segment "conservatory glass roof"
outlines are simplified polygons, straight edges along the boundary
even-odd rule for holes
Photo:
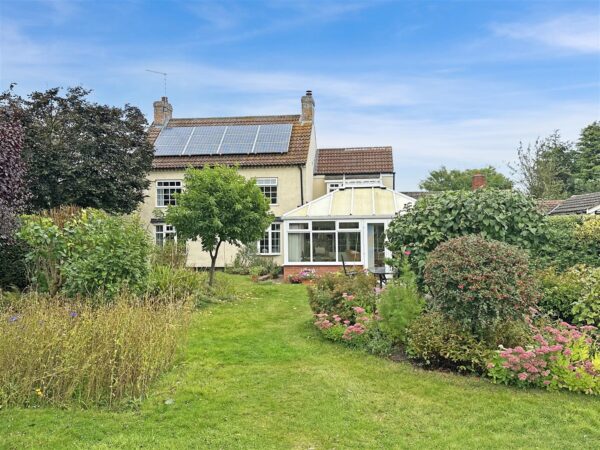
[[[414,203],[414,199],[386,187],[356,187],[336,190],[297,208],[283,215],[283,219],[321,218],[326,217],[392,217],[408,204]]]

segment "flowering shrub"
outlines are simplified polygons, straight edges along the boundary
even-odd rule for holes
[[[528,258],[524,252],[518,248],[501,242],[488,240],[476,235],[470,235],[453,239],[441,244],[429,255],[425,267],[425,282],[433,296],[434,306],[479,336],[500,321],[522,318],[527,309],[538,302],[538,294],[533,278],[530,274]]]
[[[553,316],[575,324],[600,326],[600,268],[594,268],[583,265],[577,265],[560,274],[553,269],[548,269],[540,273],[540,278],[543,289],[543,296],[540,305],[544,310]]]
[[[313,280],[317,278],[316,270],[314,269],[304,268],[298,274],[294,275],[289,275],[288,278],[289,282],[293,284],[298,284],[305,280]]]
[[[531,324],[534,335],[535,344],[525,347],[520,346],[499,350],[487,366],[489,375],[498,383],[513,384],[521,387],[532,386],[544,387],[553,390],[562,389],[589,394],[600,395],[600,352],[592,337],[596,327],[587,325],[579,327],[562,322],[554,326],[548,325],[540,329]]]
[[[329,273],[317,278],[315,286],[308,286],[309,303],[313,313],[326,313],[330,315],[338,315],[344,320],[349,320],[354,321],[356,312],[353,307],[359,307],[370,313],[374,312],[376,308],[377,291],[376,286],[376,280],[372,275],[360,273],[353,277],[348,277],[341,273]]]
[[[368,313],[362,308],[357,306],[353,308],[356,316],[353,322],[347,319],[343,319],[337,314],[331,315],[324,313],[315,314],[316,319],[314,323],[315,325],[327,339],[338,342],[341,342],[352,347],[363,348],[372,353],[382,355],[390,355],[392,348],[391,341],[383,334],[379,326],[381,318],[377,313]]]

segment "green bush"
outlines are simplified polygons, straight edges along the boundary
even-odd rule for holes
[[[215,278],[213,287],[209,286],[207,273],[196,271],[190,268],[174,268],[166,266],[151,266],[146,289],[146,294],[160,302],[188,299],[198,308],[217,302],[232,301],[239,297],[239,293],[233,281],[227,276],[220,274]]]
[[[411,250],[411,261],[420,281],[427,254],[443,242],[455,237],[472,234],[480,234],[484,237],[497,240],[525,248],[534,248],[544,243],[546,230],[544,216],[539,212],[533,199],[515,191],[492,189],[487,188],[474,191],[448,191],[419,199],[415,205],[407,210],[405,214],[398,215],[391,223],[387,231],[388,247],[397,255],[401,255],[404,250]]]
[[[380,296],[378,309],[381,316],[381,328],[393,341],[398,343],[405,342],[406,334],[406,329],[411,322],[420,315],[425,303],[418,290],[415,276],[408,266],[408,262],[404,262],[402,273],[398,280],[388,284]]]
[[[35,287],[53,295],[61,290],[71,296],[79,295],[102,294],[108,298],[124,288],[134,291],[141,290],[147,278],[150,246],[148,236],[141,226],[137,217],[113,216],[98,210],[82,210],[69,215],[60,213],[43,216],[24,216],[22,225],[17,235],[29,245],[27,259],[31,267],[32,280]]]
[[[115,407],[124,403],[141,399],[155,380],[171,366],[182,344],[191,317],[189,304],[175,301],[158,304],[149,299],[140,299],[127,294],[119,294],[111,304],[93,306],[90,301],[75,302],[60,295],[54,298],[31,292],[0,311],[0,406],[26,406],[51,405],[63,407],[74,404],[82,407],[99,406]]]
[[[485,364],[491,353],[485,344],[458,322],[449,318],[440,312],[432,311],[418,317],[407,327],[406,350],[408,357],[427,366],[463,371],[481,372],[484,368]]]
[[[151,264],[157,266],[165,266],[175,268],[182,268],[186,266],[187,256],[187,248],[185,243],[180,242],[176,242],[173,240],[168,240],[162,245],[155,245],[151,255]]]
[[[497,241],[487,240],[480,236],[472,235],[452,239],[439,245],[428,257],[424,272],[425,282],[433,297],[434,306],[477,334],[480,335],[500,321],[512,319],[520,319],[538,300],[538,293],[534,279],[530,274],[528,257],[523,251],[516,247]]]
[[[600,326],[600,268],[595,268],[582,265],[578,265],[558,274],[554,268],[548,269],[539,274],[543,290],[543,295],[540,305],[541,309],[552,316],[574,324]]]
[[[15,239],[5,240],[0,240],[0,289],[24,289],[28,284],[26,261],[26,256],[28,249],[26,245],[23,241]]]
[[[555,267],[559,270],[565,270],[577,264],[583,264],[594,267],[600,267],[600,217],[580,215],[570,215],[566,216],[551,216],[547,218],[547,240],[539,247],[532,250],[535,264],[539,267]]]
[[[372,275],[360,273],[353,277],[349,277],[340,272],[336,273],[329,273],[317,278],[314,286],[308,286],[309,302],[311,308],[314,313],[326,313],[332,315],[338,315],[344,320],[352,320],[356,313],[353,308],[358,307],[364,308],[367,312],[374,312],[376,308],[377,296],[375,292],[376,280]]]

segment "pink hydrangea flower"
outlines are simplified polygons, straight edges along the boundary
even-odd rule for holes
[[[363,314],[365,311],[365,309],[359,306],[355,306],[354,308],[353,306],[353,310],[358,314]]]
[[[518,374],[518,376],[519,380],[524,381],[528,378],[528,374],[526,372],[522,372]]]

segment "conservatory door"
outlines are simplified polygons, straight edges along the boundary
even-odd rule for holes
[[[370,269],[385,268],[385,233],[384,235],[385,227],[384,223],[367,223],[367,267]]]

